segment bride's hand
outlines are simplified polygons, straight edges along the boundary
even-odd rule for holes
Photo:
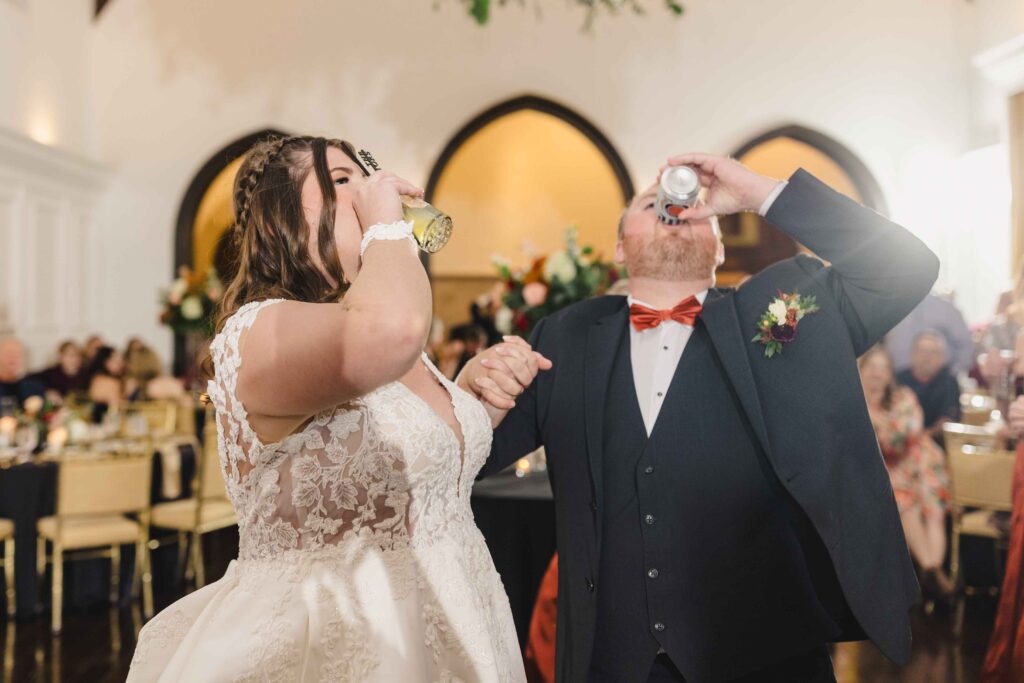
[[[513,336],[506,336],[503,343],[498,344],[482,352],[469,361],[458,378],[459,384],[490,406],[500,411],[507,411],[514,408],[516,398],[523,393],[541,371],[551,369],[553,365],[551,361],[535,350],[523,339]]]
[[[358,219],[361,229],[364,233],[375,224],[390,224],[403,219],[401,196],[423,197],[423,190],[406,180],[386,171],[381,171],[372,174],[353,186],[352,205]]]

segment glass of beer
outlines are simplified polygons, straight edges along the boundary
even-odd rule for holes
[[[422,199],[403,196],[402,201],[404,219],[413,223],[413,236],[421,250],[428,253],[436,253],[446,245],[450,238],[453,226],[451,218]]]

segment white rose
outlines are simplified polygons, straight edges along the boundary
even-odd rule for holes
[[[202,305],[197,296],[189,296],[182,301],[181,308],[181,313],[184,318],[190,320],[198,320],[202,315]]]
[[[777,323],[781,324],[786,321],[788,308],[785,302],[777,298],[769,307],[769,312],[773,317]]]
[[[178,278],[173,283],[169,291],[169,298],[180,300],[188,290],[188,282],[183,278]]]
[[[564,251],[560,251],[552,254],[546,259],[544,266],[544,276],[547,281],[551,282],[556,278],[563,283],[567,283],[572,282],[575,278],[577,273],[577,269],[575,264],[571,257]]]
[[[498,331],[504,335],[511,334],[514,314],[507,306],[502,306],[495,314],[495,326]]]

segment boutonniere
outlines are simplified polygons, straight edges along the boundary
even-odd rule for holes
[[[765,347],[765,357],[770,358],[783,351],[783,345],[791,342],[795,339],[799,323],[805,315],[820,311],[814,296],[802,296],[795,292],[787,294],[780,292],[778,298],[774,299],[758,322],[758,332],[752,341],[758,342]]]

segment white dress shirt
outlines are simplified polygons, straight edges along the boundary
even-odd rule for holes
[[[671,320],[663,322],[655,328],[639,331],[629,322],[631,349],[631,359],[636,395],[648,436],[652,432],[680,359],[693,332],[693,327]],[[766,199],[760,208],[759,215],[765,215],[787,184],[783,180]],[[628,305],[638,304],[657,310],[654,306],[629,296],[627,300]],[[707,296],[707,289],[695,295],[702,306]]]
[[[667,320],[654,328],[638,331],[630,322],[631,361],[636,394],[648,436],[650,436],[682,354],[693,332],[693,326],[685,325],[674,320]],[[637,304],[654,309],[656,308],[629,295],[627,305]],[[695,295],[702,305],[707,295],[707,289]]]

